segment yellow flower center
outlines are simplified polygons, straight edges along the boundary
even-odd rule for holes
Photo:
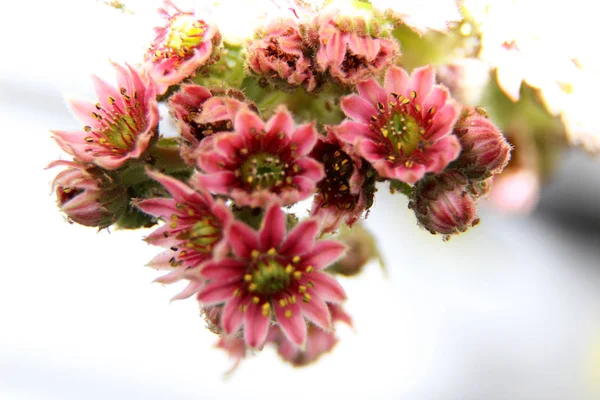
[[[192,15],[185,14],[175,17],[172,22],[169,33],[165,41],[164,45],[167,50],[180,57],[185,57],[192,53],[192,50],[202,42],[204,35],[207,29],[207,25],[202,21],[197,19]]]

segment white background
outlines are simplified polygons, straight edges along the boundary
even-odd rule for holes
[[[271,349],[243,363],[228,381],[222,377],[232,362],[212,346],[217,339],[205,329],[194,300],[168,303],[178,288],[151,284],[157,273],[143,265],[159,251],[139,240],[148,232],[97,231],[67,223],[56,208],[49,184],[57,172],[43,170],[48,163],[59,158],[67,159],[50,138],[49,129],[75,129],[79,126],[66,109],[62,94],[93,96],[89,75],[92,71],[112,80],[108,60],[136,62],[152,36],[149,18],[154,16],[154,6],[134,7],[137,17],[127,16],[91,0],[71,1],[5,2],[0,13],[0,36],[4,44],[0,60],[1,198],[3,214],[1,233],[3,259],[0,280],[0,399],[259,399],[362,398],[454,400],[534,400],[593,399],[600,395],[599,349],[600,345],[600,278],[598,236],[579,236],[538,215],[530,217],[506,217],[485,209],[480,226],[446,243],[418,228],[404,198],[390,196],[382,186],[367,224],[375,233],[389,267],[387,276],[374,264],[361,277],[342,281],[350,297],[346,307],[355,319],[355,330],[340,328],[341,344],[315,366],[296,370],[280,362]],[[598,162],[571,155],[555,181],[572,181],[572,172],[585,165],[588,187],[599,187]],[[586,197],[598,212],[598,190],[589,190]]]

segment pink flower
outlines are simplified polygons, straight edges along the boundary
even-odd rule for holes
[[[214,47],[220,43],[220,35],[215,27],[196,17],[193,11],[184,12],[178,8],[169,0],[164,0],[164,8],[157,10],[167,21],[165,26],[155,28],[156,37],[144,57],[145,62],[144,67],[157,83],[158,94],[163,95],[171,85],[177,84],[186,78],[194,74],[198,68],[209,63]]]
[[[366,172],[360,157],[356,156],[351,146],[339,140],[332,129],[328,129],[327,136],[320,136],[318,141],[310,155],[324,164],[325,176],[317,185],[317,192],[314,199],[311,215],[320,218],[322,223],[324,232],[330,232],[338,228],[343,219],[349,227],[356,222],[373,201],[373,194],[369,194],[365,187],[367,180]]]
[[[118,89],[108,84],[96,76],[92,76],[99,102],[95,104],[85,100],[71,100],[70,105],[73,113],[85,125],[82,131],[52,131],[54,137],[62,149],[82,161],[96,164],[104,169],[117,169],[130,159],[140,158],[147,148],[151,140],[155,137],[159,117],[154,84],[129,66],[125,67],[112,63],[117,72]]]
[[[221,133],[212,140],[202,143],[198,151],[198,165],[206,174],[199,174],[197,179],[208,189],[218,194],[230,195],[239,206],[263,207],[273,200],[281,201],[285,206],[307,198],[312,195],[317,184],[324,176],[323,166],[308,155],[317,141],[317,133],[313,122],[296,127],[291,116],[283,105],[266,124],[258,115],[246,108],[239,111],[234,120],[234,132]]]
[[[48,167],[64,166],[69,167],[57,175],[53,182],[53,187],[56,191],[58,207],[67,215],[69,220],[85,226],[104,228],[114,223],[125,210],[129,201],[126,189],[120,186],[113,184],[111,179],[105,175],[103,171],[92,165],[85,165],[77,162],[61,161],[54,161]]]
[[[308,47],[304,44],[298,24],[289,18],[269,25],[263,31],[260,38],[251,42],[248,46],[248,66],[254,73],[271,78],[279,78],[294,86],[306,85],[307,91],[312,91],[316,86],[316,81],[312,69],[312,62],[307,55]]]
[[[413,209],[420,225],[433,234],[439,233],[444,235],[446,239],[451,235],[461,233],[480,222],[476,214],[475,197],[471,192],[468,179],[458,171],[448,171],[438,175],[430,175],[418,183],[412,196],[409,208]]]
[[[392,67],[387,70],[384,88],[372,79],[357,84],[358,93],[344,97],[341,102],[342,109],[352,120],[345,120],[337,129],[340,139],[355,146],[358,154],[370,162],[382,177],[394,179],[413,184],[429,172],[439,173],[458,156],[461,148],[458,139],[451,134],[457,115],[455,105],[448,98],[448,92],[444,87],[434,84],[434,69],[430,66],[416,69],[410,77],[404,70],[398,67]]]
[[[512,148],[500,131],[488,118],[486,113],[483,109],[466,107],[463,111],[462,115],[454,129],[454,133],[459,139],[462,149],[461,153],[453,166],[457,168],[471,180],[483,180],[501,172],[509,162]]]
[[[315,240],[318,233],[318,222],[312,219],[300,223],[286,234],[286,216],[278,204],[272,204],[266,212],[261,229],[257,232],[240,221],[233,222],[226,231],[226,239],[233,252],[231,256],[207,262],[200,273],[209,282],[198,292],[198,300],[205,306],[224,304],[221,320],[222,328],[226,334],[234,334],[244,325],[244,340],[250,347],[260,348],[266,340],[269,327],[274,319],[286,337],[297,346],[305,344],[307,332],[305,317],[325,329],[331,328],[331,314],[325,302],[342,302],[345,298],[344,291],[334,278],[321,271],[342,255],[345,249],[345,245],[333,240]]]
[[[317,361],[323,355],[331,351],[338,341],[334,331],[327,331],[315,325],[311,324],[308,328],[306,343],[305,348],[300,348],[288,339],[277,326],[272,327],[269,333],[268,341],[274,343],[277,347],[278,353],[283,360],[288,362],[297,367],[307,365]],[[341,306],[334,304],[327,304],[331,315],[332,322],[343,322],[352,328],[352,318],[345,312]]]
[[[231,131],[235,115],[247,101],[241,92],[233,90],[209,90],[203,86],[192,84],[182,84],[179,91],[170,97],[168,103],[169,110],[176,123],[178,129],[182,136],[189,144],[183,145],[181,149],[181,156],[191,165],[196,164],[196,157],[194,153],[201,141],[217,132]],[[252,103],[248,106],[256,108]]]
[[[155,172],[147,171],[148,175],[163,185],[167,191],[171,194],[172,198],[157,198],[142,200],[135,205],[144,212],[163,219],[167,222],[148,236],[145,240],[151,244],[167,248],[147,264],[158,269],[170,270],[171,272],[156,281],[163,283],[172,283],[183,278],[191,280],[189,286],[174,299],[186,298],[195,293],[202,283],[194,272],[201,264],[226,251],[226,243],[222,240],[224,230],[234,217],[222,201],[214,201],[212,195],[200,187],[190,187],[174,178]]]
[[[316,56],[317,65],[321,72],[328,72],[332,77],[337,78],[342,84],[354,85],[363,80],[373,77],[392,64],[393,59],[399,54],[399,49],[397,44],[393,39],[381,38],[378,33],[378,29],[372,29],[370,33],[366,22],[362,17],[341,17],[335,13],[329,12],[317,18],[313,32],[309,32],[309,36],[315,36],[319,46]]]

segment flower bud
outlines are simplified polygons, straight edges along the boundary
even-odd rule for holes
[[[125,189],[118,185],[114,185],[109,177],[105,175],[103,171],[94,166],[64,161],[55,161],[49,165],[49,168],[56,166],[68,166],[68,168],[57,175],[53,183],[53,187],[56,191],[58,207],[67,215],[68,220],[86,226],[102,228],[108,227],[118,219],[126,209],[128,202],[128,197]]]
[[[354,276],[359,274],[371,259],[379,259],[381,264],[381,258],[373,235],[363,225],[359,223],[350,228],[343,226],[340,230],[340,235],[336,238],[346,245],[348,249],[345,255],[338,261],[331,266],[328,271],[346,276]]]
[[[419,224],[433,234],[439,233],[445,235],[446,240],[451,235],[466,231],[470,227],[476,225],[479,221],[476,214],[475,197],[470,193],[468,179],[458,171],[448,171],[438,175],[428,176],[416,185],[409,207],[414,210]]]
[[[462,116],[454,127],[454,133],[459,139],[462,148],[462,152],[452,166],[459,169],[466,176],[472,180],[483,180],[501,172],[510,160],[511,146],[496,126],[488,119],[485,111],[480,108],[465,107]]]

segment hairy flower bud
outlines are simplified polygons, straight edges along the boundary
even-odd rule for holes
[[[337,238],[349,248],[344,256],[330,267],[328,271],[346,276],[353,276],[358,275],[369,262],[374,259],[378,259],[383,267],[383,264],[373,235],[361,224],[355,224],[351,229],[343,225]]]
[[[446,240],[451,235],[466,231],[470,227],[476,225],[479,221],[476,215],[475,197],[470,193],[468,179],[458,171],[448,171],[438,175],[428,176],[417,184],[408,207],[414,210],[419,224],[433,234],[439,233],[445,235]]]
[[[501,172],[510,160],[511,146],[496,126],[489,120],[485,111],[480,108],[465,107],[462,116],[456,124],[453,132],[459,139],[462,149],[462,151],[453,165],[466,175],[470,180],[483,180]]]
[[[53,188],[56,192],[58,207],[67,215],[68,220],[85,226],[104,228],[113,224],[125,210],[128,203],[128,198],[125,188],[114,184],[98,167],[67,161],[55,161],[49,165],[49,169],[56,166],[67,166],[68,168],[57,175],[53,182]]]

